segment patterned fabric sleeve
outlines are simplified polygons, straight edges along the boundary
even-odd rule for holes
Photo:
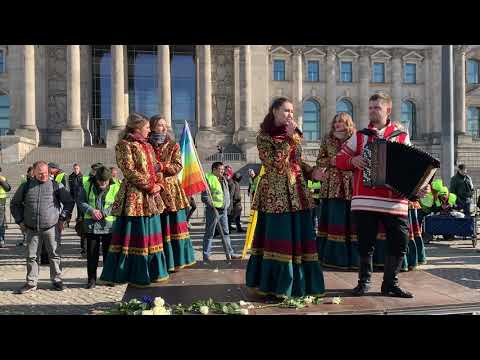
[[[324,168],[326,168],[330,166],[330,159],[328,153],[327,140],[326,136],[322,142],[318,156],[316,162],[317,167]]]
[[[257,137],[257,146],[259,153],[259,157],[263,164],[266,168],[266,174],[270,171],[276,171],[280,173],[284,173],[288,167],[289,161],[289,151],[290,147],[287,141],[276,141],[266,135],[260,134]]]
[[[164,168],[163,171],[165,175],[170,176],[176,175],[183,169],[181,156],[179,144],[175,143],[172,148],[172,153],[170,158],[170,162],[166,163]]]
[[[154,181],[146,174],[141,172],[136,168],[134,160],[132,155],[132,151],[129,143],[125,141],[120,141],[116,146],[116,157],[117,163],[127,181],[137,187],[138,189],[149,192],[154,186]],[[148,167],[148,164],[142,164],[143,166]],[[155,158],[152,156],[152,160]]]

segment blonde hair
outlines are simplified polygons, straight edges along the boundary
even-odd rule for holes
[[[145,124],[149,123],[149,119],[144,115],[139,113],[132,112],[134,113],[130,113],[127,119],[127,123],[124,129],[120,132],[119,137],[119,141],[125,139],[128,134],[132,133],[137,129],[141,129]]]
[[[338,112],[333,118],[330,127],[329,136],[333,136],[333,135],[335,131],[335,122],[338,120],[342,120],[344,121],[347,134],[346,139],[350,138],[355,132],[356,128],[352,118],[349,113],[343,112]]]

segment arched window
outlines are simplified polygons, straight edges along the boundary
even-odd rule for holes
[[[5,94],[3,94],[0,90],[0,136],[6,135],[10,128],[10,103],[9,96]]]
[[[414,139],[417,137],[416,128],[416,108],[414,103],[410,101],[404,101],[403,103],[402,101],[401,114],[401,122],[404,127],[409,130],[408,131],[410,136],[410,138]]]
[[[469,108],[468,106],[467,117],[467,133],[473,137],[479,137],[479,128],[480,114],[480,110],[478,107],[470,106]]]
[[[353,120],[353,107],[351,102],[345,99],[343,99],[338,102],[337,101],[336,109],[336,113],[343,112],[349,113]],[[329,121],[331,120],[330,118]]]
[[[310,141],[314,141],[319,140],[320,136],[320,106],[317,101],[313,100],[306,100],[303,106],[303,131],[305,140]]]

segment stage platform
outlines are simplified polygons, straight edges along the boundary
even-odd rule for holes
[[[357,272],[352,272],[324,269],[326,288],[324,303],[319,305],[311,305],[302,309],[289,309],[273,307],[249,310],[251,315],[288,315],[292,314],[305,315],[324,315],[331,314],[335,315],[412,314],[474,314],[480,311],[480,291],[472,289],[420,270],[400,274],[400,285],[415,294],[415,299],[404,299],[381,296],[380,291],[383,273],[378,271],[373,274],[373,284],[369,296],[355,297],[351,295],[351,290],[356,285],[358,277]],[[139,288],[129,285],[123,300],[127,301],[132,298],[140,298],[145,295],[163,297],[168,304],[180,304],[189,305],[194,301],[212,299],[219,302],[233,302],[242,300],[251,302],[256,306],[267,305],[263,301],[250,295],[245,286],[245,273],[246,261],[213,261],[208,265],[200,262],[190,269],[183,269],[177,273],[173,273],[167,282],[157,284],[144,288]],[[332,297],[342,297],[342,304],[332,304]]]

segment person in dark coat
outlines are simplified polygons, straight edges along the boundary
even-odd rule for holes
[[[229,225],[230,231],[233,229],[232,222],[235,222],[237,230],[240,233],[245,232],[241,225],[240,218],[242,211],[240,184],[242,177],[239,173],[234,173],[229,182],[229,187],[231,199],[228,218],[229,220]]]
[[[69,190],[70,194],[73,199],[77,199],[78,194],[83,185],[83,180],[82,182],[83,175],[80,168],[79,164],[75,163],[73,166],[73,172],[68,176],[68,180]],[[82,214],[78,207],[77,208],[77,218],[76,222],[80,218]],[[67,227],[69,227],[69,220],[68,218]]]

